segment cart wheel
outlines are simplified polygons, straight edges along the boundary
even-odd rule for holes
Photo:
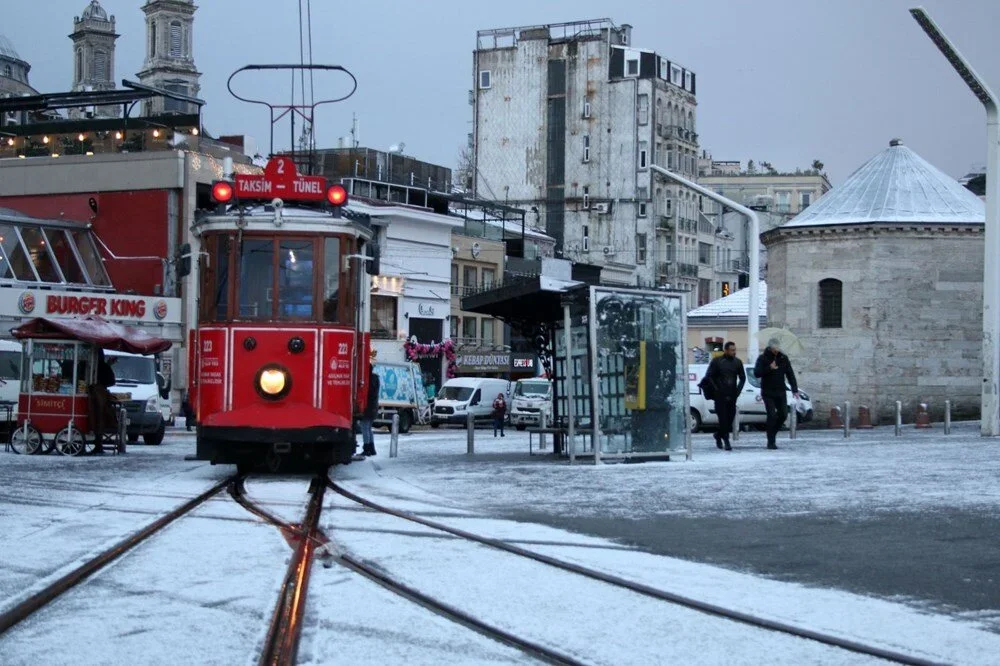
[[[64,428],[57,433],[55,439],[55,448],[63,455],[77,456],[84,452],[85,444],[83,435],[77,428]]]
[[[10,440],[10,444],[15,453],[31,455],[38,453],[43,445],[43,438],[40,432],[33,426],[29,424],[27,428],[27,437],[25,437],[23,424],[12,431]]]

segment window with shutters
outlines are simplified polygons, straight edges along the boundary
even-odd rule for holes
[[[92,80],[99,81],[110,81],[110,74],[108,70],[109,61],[107,51],[99,50],[94,53],[94,70],[92,73]]]
[[[183,53],[182,49],[183,43],[182,27],[180,22],[176,21],[170,23],[169,30],[169,53],[171,57],[182,57]]]
[[[819,282],[819,328],[842,328],[842,282],[836,279],[828,278]]]

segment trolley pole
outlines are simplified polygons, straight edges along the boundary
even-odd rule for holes
[[[390,452],[389,457],[394,459],[398,454],[399,421],[399,413],[397,412],[393,414],[391,424]]]

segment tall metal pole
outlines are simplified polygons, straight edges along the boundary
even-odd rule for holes
[[[983,105],[987,116],[987,147],[983,301],[983,377],[981,411],[981,436],[994,437],[1000,435],[1000,327],[1000,271],[997,266],[1000,259],[1000,148],[1000,127],[998,123],[998,100],[983,80],[944,35],[923,8],[913,8],[910,13]]]
[[[749,292],[747,357],[752,364],[759,354],[760,346],[758,338],[759,322],[759,270],[760,236],[759,219],[755,212],[682,176],[651,163],[650,168],[654,171],[697,192],[703,196],[732,209],[747,217],[750,223]]]

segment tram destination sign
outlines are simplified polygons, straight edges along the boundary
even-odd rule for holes
[[[287,156],[279,156],[269,160],[262,175],[236,174],[235,179],[235,194],[237,198],[248,199],[264,199],[279,198],[283,200],[324,201],[326,196],[326,179],[321,176],[310,176],[300,175],[293,160]]]

